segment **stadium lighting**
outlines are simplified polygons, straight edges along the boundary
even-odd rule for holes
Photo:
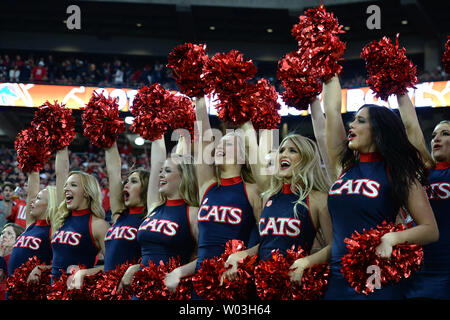
[[[401,24],[404,25],[408,24],[408,21],[407,20],[403,20],[402,19]]]
[[[345,25],[344,30],[349,31],[350,30],[350,26],[346,26]]]
[[[125,118],[125,122],[126,124],[131,125],[133,123],[134,117],[128,116],[126,117]]]
[[[212,31],[216,30],[215,29],[215,26],[211,26],[208,28]]]
[[[273,29],[269,28],[265,30],[268,32],[266,33],[272,33],[273,31]]]
[[[137,137],[134,142],[135,142],[136,145],[140,146],[144,144],[145,142],[145,140],[141,137]]]
[[[142,27],[142,24],[141,23],[137,23],[136,26],[138,27]]]

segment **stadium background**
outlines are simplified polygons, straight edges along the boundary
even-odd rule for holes
[[[306,9],[323,3],[338,19],[347,32],[340,37],[348,45],[342,64],[344,68],[341,80],[342,88],[355,89],[366,86],[364,62],[359,58],[362,47],[371,41],[386,36],[393,38],[400,32],[400,45],[407,49],[407,55],[418,67],[419,82],[443,81],[439,106],[433,106],[435,100],[428,99],[417,111],[426,141],[430,141],[433,128],[439,121],[450,118],[450,76],[441,71],[441,59],[447,34],[450,34],[450,2],[431,0],[355,1],[351,0],[316,1],[310,0],[269,0],[265,1],[247,0],[187,0],[53,1],[8,1],[1,2],[0,20],[0,182],[11,180],[21,185],[26,179],[15,167],[14,141],[18,132],[29,125],[36,109],[23,106],[11,88],[36,88],[40,85],[54,85],[61,86],[106,88],[110,92],[114,89],[134,90],[157,81],[169,88],[176,90],[176,86],[165,66],[168,54],[175,46],[187,42],[207,44],[209,56],[236,48],[258,66],[258,77],[265,77],[276,85],[277,61],[297,45],[290,33],[291,28]],[[70,147],[72,168],[79,166],[97,175],[100,181],[104,178],[102,151],[90,145],[88,139],[82,136],[81,111],[75,108],[73,113],[77,122],[77,136]],[[118,138],[124,163],[124,171],[133,164],[148,166],[149,142],[138,146],[128,124],[126,132]],[[293,130],[314,139],[310,115],[297,116],[287,115],[282,117],[282,135]],[[67,7],[74,4],[81,9],[81,30],[69,30],[66,24],[68,16]],[[365,11],[371,5],[377,5],[381,10],[381,29],[368,29],[366,24],[370,14]],[[48,76],[40,80],[30,78],[33,68],[42,62]],[[53,181],[51,162],[42,175],[44,185]],[[16,79],[10,79],[10,70],[20,63],[21,75]],[[43,97],[53,102],[56,87],[48,87]],[[212,126],[224,129],[215,116],[211,115]],[[343,113],[346,123],[352,116],[352,112]],[[116,79],[117,69],[122,76],[122,81]],[[121,113],[123,117],[132,116],[129,111]],[[168,148],[174,147],[168,134]],[[72,102],[65,103],[70,107]]]

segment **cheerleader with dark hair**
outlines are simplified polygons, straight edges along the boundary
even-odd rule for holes
[[[404,206],[415,220],[417,226],[403,231],[387,233],[381,238],[382,242],[376,249],[381,258],[390,258],[394,245],[404,243],[425,245],[437,241],[440,236],[433,213],[421,183],[426,180],[426,172],[418,150],[409,142],[400,118],[387,108],[373,105],[365,105],[361,107],[350,124],[350,129],[346,134],[341,115],[341,91],[338,77],[336,76],[324,84],[324,101],[326,117],[327,148],[333,171],[334,183],[329,191],[328,204],[333,226],[333,237],[331,253],[331,275],[325,295],[325,299],[403,299],[402,284],[387,285],[367,296],[357,293],[349,284],[341,272],[341,259],[347,252],[344,240],[356,231],[361,232],[375,227],[385,221],[394,222],[400,208]]]

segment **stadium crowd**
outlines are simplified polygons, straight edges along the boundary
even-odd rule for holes
[[[139,88],[145,85],[150,85],[154,83],[160,83],[167,89],[178,90],[171,74],[171,70],[166,67],[166,58],[152,58],[144,60],[140,60],[135,57],[118,57],[98,55],[94,56],[88,55],[68,55],[59,53],[1,53],[0,58],[0,82],[40,83],[66,85],[103,86]],[[342,88],[354,88],[366,86],[364,70],[356,71],[342,75]],[[439,67],[432,72],[419,72],[419,82],[449,80],[449,76]],[[259,77],[265,77],[277,86],[277,90],[281,90],[275,74],[259,74]],[[276,70],[276,61],[270,69]]]

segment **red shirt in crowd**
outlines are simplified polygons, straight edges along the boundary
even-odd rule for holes
[[[26,228],[26,201],[21,199],[19,199],[15,201],[16,204],[12,207],[10,216],[6,218],[8,219],[7,220],[23,227]]]
[[[39,66],[35,66],[32,71],[33,80],[36,81],[41,81],[45,78],[47,73],[47,69],[45,67]]]

